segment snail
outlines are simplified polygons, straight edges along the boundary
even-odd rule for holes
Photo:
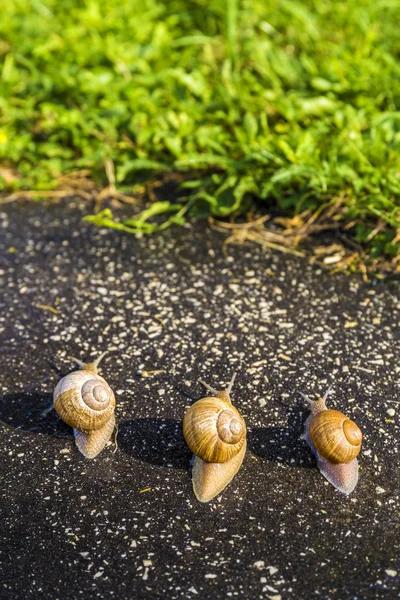
[[[308,443],[316,457],[318,466],[321,473],[334,487],[346,495],[351,493],[356,487],[358,480],[358,462],[356,458],[360,451],[362,442],[362,433],[359,427],[339,411],[327,409],[325,402],[332,386],[330,386],[324,396],[314,402],[304,394],[300,394],[311,404],[311,413],[305,424],[305,432],[303,437]]]
[[[86,363],[71,357],[81,368],[67,375],[60,380],[53,393],[53,405],[45,411],[43,415],[54,408],[63,421],[72,427],[74,431],[75,443],[82,454],[87,458],[94,458],[101,452],[111,437],[116,424],[115,417],[115,397],[107,382],[98,373],[98,365],[107,352],[105,352],[93,362]]]
[[[234,374],[228,387],[225,391],[217,391],[201,380],[198,381],[213,395],[199,400],[189,407],[184,416],[183,423],[183,431],[186,442],[194,455],[192,471],[193,489],[197,499],[201,502],[208,502],[220,493],[230,482],[238,471],[243,461],[246,451],[246,426],[243,418],[231,402],[230,395],[235,378]]]

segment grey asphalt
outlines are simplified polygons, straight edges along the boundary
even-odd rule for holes
[[[381,281],[363,282],[359,276],[332,275],[302,259],[252,245],[222,247],[225,238],[202,222],[141,239],[111,230],[100,230],[80,220],[87,207],[71,202],[54,205],[12,204],[0,207],[0,469],[0,598],[231,599],[363,599],[400,597],[399,361],[400,299],[398,284]],[[240,472],[222,494],[209,504],[199,504],[193,495],[190,476],[190,454],[183,439],[181,422],[186,406],[203,395],[199,376],[217,388],[226,385],[234,371],[238,371],[232,398],[248,425],[248,452]],[[94,358],[107,348],[113,351],[103,360],[101,372],[117,395],[118,448],[110,444],[94,461],[86,460],[76,451],[71,430],[53,413],[41,419],[58,379],[75,367],[69,357]],[[311,452],[300,438],[308,412],[298,390],[315,397],[333,383],[329,406],[341,410],[358,423],[364,434],[359,483],[353,495],[344,497],[321,477]],[[150,378],[137,375],[138,369],[166,371]]]

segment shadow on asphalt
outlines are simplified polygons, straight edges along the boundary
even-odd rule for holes
[[[269,428],[254,428],[248,431],[248,449],[254,454],[268,461],[280,463],[291,466],[313,468],[317,464],[306,443],[298,438],[293,437],[293,433],[290,429],[281,427],[271,427]]]
[[[52,404],[53,393],[31,392],[19,392],[21,393],[7,394],[0,398],[0,421],[17,429],[21,429],[55,437],[70,437],[72,432],[71,428],[62,421],[54,410],[50,412],[45,416],[41,416],[42,412]]]
[[[122,451],[136,459],[159,466],[185,469],[189,467],[192,455],[183,438],[182,423],[171,419],[142,418],[119,423],[118,446]],[[291,408],[286,427],[258,427],[248,428],[248,450],[263,459],[292,466],[315,467],[315,460],[305,442],[300,439],[303,432],[306,413],[302,408]],[[0,398],[0,421],[15,428],[54,437],[71,437],[71,428],[60,419],[55,411],[50,412],[44,417],[41,412],[52,404],[52,394],[39,392],[20,392],[22,393],[7,394]]]
[[[170,419],[142,418],[123,422],[119,424],[118,443],[119,448],[126,453],[136,459],[148,462],[159,466],[170,467],[180,469],[188,469],[191,457],[191,453],[184,440],[182,426],[180,422]]]
[[[121,450],[136,459],[160,466],[181,469],[188,469],[192,455],[184,440],[181,422],[170,419],[143,418],[119,423],[118,445]],[[315,460],[306,444],[300,437],[304,428],[304,410],[292,410],[286,427],[249,428],[247,433],[248,439],[248,450],[263,459],[295,467],[299,466],[309,468],[315,468]]]
[[[305,441],[301,439],[304,429],[304,423],[309,413],[304,408],[292,407],[289,413],[286,427],[279,426],[260,428],[254,427],[248,430],[248,448],[254,454],[266,460],[284,464],[291,466],[298,466],[310,468],[315,468],[316,462],[312,454]]]

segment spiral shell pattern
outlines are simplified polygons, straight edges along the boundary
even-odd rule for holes
[[[231,459],[239,453],[246,441],[246,425],[240,414],[232,404],[220,398],[214,397],[206,397],[193,404],[185,413],[183,421],[183,431],[185,439],[189,447],[196,456],[209,463],[224,463]]]
[[[335,464],[343,464],[351,462],[360,452],[362,441],[362,433],[358,426],[341,412],[334,410],[324,410],[314,416],[310,423],[309,433],[310,439],[315,448],[324,459]]]
[[[99,429],[105,425],[115,410],[115,398],[111,389],[105,380],[99,375],[84,370],[80,370],[72,373],[61,379],[54,391],[53,400],[55,409],[63,421],[69,425],[80,431],[91,431]]]

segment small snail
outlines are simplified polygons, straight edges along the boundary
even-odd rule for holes
[[[235,377],[234,375],[226,391],[217,391],[201,380],[200,382],[212,395],[199,400],[189,407],[184,416],[183,423],[183,431],[186,442],[195,456],[192,469],[193,489],[197,499],[201,502],[207,502],[216,496],[227,486],[239,469],[243,461],[246,451],[246,426],[244,420],[238,411],[231,403],[230,396]]]
[[[79,365],[80,369],[69,374],[61,379],[54,390],[53,399],[53,404],[45,413],[54,408],[63,421],[74,428],[75,442],[78,448],[86,458],[94,458],[101,452],[111,437],[115,427],[115,397],[107,382],[98,373],[98,365],[106,353],[106,351],[92,363],[84,363],[77,359],[71,358]]]
[[[358,462],[356,458],[360,451],[362,442],[362,432],[356,424],[339,411],[327,409],[325,402],[332,386],[330,386],[323,398],[313,401],[305,395],[301,394],[311,405],[311,414],[306,421],[304,437],[316,456],[318,466],[322,475],[337,489],[345,494],[350,494],[356,487],[358,480]]]

